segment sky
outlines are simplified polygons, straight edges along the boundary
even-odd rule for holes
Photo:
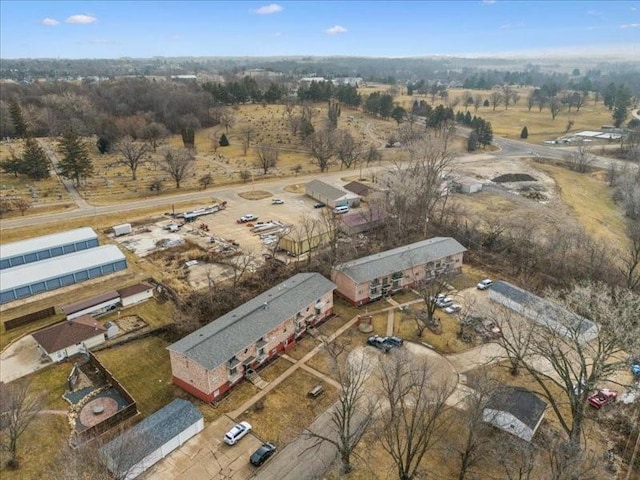
[[[407,57],[439,55],[472,56],[609,55],[631,59],[640,59],[640,0],[616,1],[511,1],[489,0],[445,1],[282,1],[277,3],[246,1],[63,1],[0,0],[0,58],[145,58],[157,56],[289,56],[297,55],[328,56]]]

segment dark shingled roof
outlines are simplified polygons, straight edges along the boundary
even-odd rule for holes
[[[69,315],[86,309],[94,306],[120,297],[120,295],[114,290],[112,290],[96,296],[74,303],[63,306],[61,309],[66,315]]]
[[[338,265],[334,267],[334,271],[340,271],[359,284],[373,279],[382,277],[420,265],[453,255],[465,252],[466,248],[454,239],[449,237],[436,237],[382,252]]]
[[[170,350],[183,354],[207,369],[212,369],[228,361],[241,350],[254,343],[285,320],[294,316],[304,308],[312,304],[329,292],[335,290],[336,285],[318,273],[300,273],[281,283],[189,335],[167,347]]]
[[[199,410],[189,401],[182,399],[176,399],[169,404],[146,418],[124,433],[105,445],[100,450],[100,456],[112,458],[117,467],[118,473],[125,473],[147,456],[203,418]],[[124,450],[127,455],[121,455]]]
[[[35,332],[31,335],[41,347],[49,354],[82,342],[97,335],[102,334],[106,331],[96,320],[89,316],[82,316],[77,319],[62,322],[47,328]]]
[[[315,179],[307,184],[306,189],[307,191],[310,190],[314,192],[319,192],[325,197],[332,200],[336,200],[341,198],[346,195],[352,195],[352,192],[345,191],[319,180]]]
[[[534,430],[547,407],[546,403],[533,393],[525,389],[510,387],[502,387],[495,392],[488,400],[486,407],[495,410],[508,412],[530,428]]]
[[[144,292],[148,290],[153,289],[153,286],[145,282],[144,282],[133,285],[116,290],[121,298],[125,298]]]
[[[360,182],[356,181],[352,181],[343,186],[344,189],[361,196],[367,196],[372,188]]]

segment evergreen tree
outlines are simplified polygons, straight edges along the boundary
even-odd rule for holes
[[[329,101],[328,106],[328,116],[329,124],[333,129],[337,128],[338,124],[338,119],[341,113],[340,103],[333,101]]]
[[[224,147],[229,146],[230,143],[229,142],[227,138],[226,134],[223,133],[220,138],[219,143],[220,146]]]
[[[45,152],[36,140],[30,137],[28,137],[25,142],[24,152],[22,156],[22,173],[25,173],[30,179],[39,180],[49,178],[50,174],[49,167],[49,161]]]
[[[463,123],[465,124],[463,125],[469,126],[471,125],[472,119],[471,113],[468,110],[465,115]]]
[[[529,138],[528,137],[528,130],[526,126],[524,126],[521,132],[520,137],[520,138],[525,139]]]
[[[5,173],[14,174],[15,177],[23,173],[23,162],[21,158],[12,155],[11,157],[1,161],[0,166]]]
[[[468,138],[467,147],[468,152],[472,152],[477,150],[479,145],[478,139],[478,135],[476,131],[472,131],[469,136]]]
[[[613,119],[615,127],[619,127],[623,124],[626,119],[628,115],[628,110],[631,105],[631,101],[632,95],[628,88],[623,85],[621,85],[616,91],[613,107],[612,119]]]
[[[22,138],[26,137],[28,132],[28,127],[23,115],[22,110],[17,100],[12,97],[9,101],[9,112],[13,123],[17,137]]]
[[[78,134],[69,129],[63,136],[60,142],[60,150],[63,157],[59,162],[58,166],[63,177],[73,179],[78,188],[82,180],[93,175],[93,165],[89,155],[88,148]]]

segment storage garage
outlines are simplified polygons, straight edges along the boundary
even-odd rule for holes
[[[64,255],[96,247],[99,245],[98,237],[93,229],[87,227],[29,239],[22,241],[7,244],[2,246],[0,257],[0,270]]]
[[[160,460],[179,447],[192,437],[204,429],[204,419],[199,410],[189,401],[182,399],[176,399],[165,407],[151,415],[101,448],[99,453],[114,476],[126,480],[136,478]]]
[[[62,312],[66,314],[68,321],[84,315],[91,315],[95,316],[114,309],[120,304],[120,296],[118,292],[112,290],[88,299],[62,306],[61,308]]]
[[[126,258],[116,245],[106,245],[58,257],[18,266],[3,270],[0,279],[0,304],[42,293],[126,269],[127,265]]]
[[[120,289],[118,289],[118,292],[122,306],[125,307],[144,301],[153,297],[154,287],[146,282],[142,282],[131,286]]]

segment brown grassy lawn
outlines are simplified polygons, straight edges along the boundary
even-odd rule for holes
[[[64,449],[69,435],[69,426],[66,416],[56,415],[40,415],[28,428],[19,441],[18,450],[21,467],[18,471],[0,470],[0,477],[4,480],[35,480],[50,478],[49,469],[59,461],[58,456]]]
[[[614,203],[611,190],[604,181],[593,175],[580,174],[561,167],[536,163],[534,166],[552,177],[557,184],[562,201],[571,209],[574,217],[582,224],[589,234],[611,245],[616,245],[622,250],[627,248],[628,239],[624,217],[619,207]]]
[[[404,291],[393,295],[393,300],[401,304],[409,302],[420,299],[420,296],[413,292],[414,291],[408,290],[410,291]]]
[[[283,358],[278,358],[263,369],[259,370],[260,377],[267,382],[271,382],[275,380],[289,368],[293,365],[290,361]]]
[[[96,355],[99,359],[132,396],[137,402],[139,411],[146,416],[158,410],[178,397],[189,398],[186,392],[171,384],[171,371],[169,354],[166,348],[169,343],[155,336],[151,336],[140,340],[133,341],[127,344],[97,352]]]
[[[52,410],[67,410],[69,407],[69,403],[61,397],[68,389],[67,378],[72,369],[73,363],[69,361],[55,364],[30,375],[31,382],[31,387],[33,391],[44,396],[45,409]]]
[[[535,105],[529,112],[527,105],[527,98],[532,88],[526,87],[517,90],[521,98],[515,106],[511,105],[505,110],[504,105],[498,106],[494,112],[492,106],[487,107],[481,106],[476,113],[472,105],[469,109],[472,115],[479,116],[492,123],[493,131],[495,135],[519,139],[523,127],[527,126],[529,134],[527,141],[531,143],[536,143],[564,135],[569,119],[574,122],[570,132],[578,132],[584,130],[599,130],[602,124],[611,124],[611,114],[601,101],[595,106],[593,97],[576,113],[574,108],[570,113],[564,108],[553,121],[548,108],[544,108],[540,113]],[[424,100],[431,105],[431,95],[415,95],[411,97],[404,95],[400,95],[394,99],[406,109],[410,109],[414,100]],[[449,89],[449,102],[453,101],[457,97],[461,97],[465,89]],[[485,99],[489,98],[492,90],[467,90],[474,96],[479,94]],[[465,111],[464,106],[458,105],[453,111]],[[442,103],[441,99],[437,98],[433,106]],[[372,91],[381,90],[377,86]]]
[[[153,329],[171,324],[173,321],[174,306],[170,301],[159,302],[153,298],[145,302],[120,310],[120,314],[116,312],[99,318],[104,321],[115,320],[121,316],[136,315],[141,318]]]
[[[449,354],[462,352],[474,347],[474,345],[465,343],[459,340],[457,336],[459,325],[457,318],[453,315],[448,315],[443,310],[438,310],[435,315],[440,318],[442,327],[442,334],[439,335],[434,333],[429,329],[425,329],[421,337],[417,337],[417,330],[415,320],[413,320],[411,312],[395,311],[394,332],[395,334],[410,341],[431,345],[436,351],[442,354]],[[420,304],[412,306],[412,310],[417,312],[420,307]]]
[[[322,382],[316,377],[302,370],[298,370],[264,398],[262,410],[254,407],[239,419],[250,422],[259,438],[265,441],[271,441],[280,446],[291,441],[320,414],[324,412],[337,398],[337,392],[332,386],[324,384],[324,393],[315,398],[308,397],[307,393],[316,385]]]
[[[458,291],[476,286],[479,281],[490,276],[487,272],[471,265],[464,264],[462,267],[462,273],[451,278],[448,282],[451,285]]]
[[[200,401],[194,397],[188,396],[184,397],[196,404],[202,413],[205,419],[205,423],[207,424],[236,409],[238,406],[243,404],[259,392],[259,389],[248,381],[244,380],[233,387],[228,395],[219,402],[216,406]]]
[[[309,335],[304,335],[298,340],[296,344],[288,353],[289,356],[297,360],[302,358],[314,348],[318,345],[318,341],[314,338]]]

